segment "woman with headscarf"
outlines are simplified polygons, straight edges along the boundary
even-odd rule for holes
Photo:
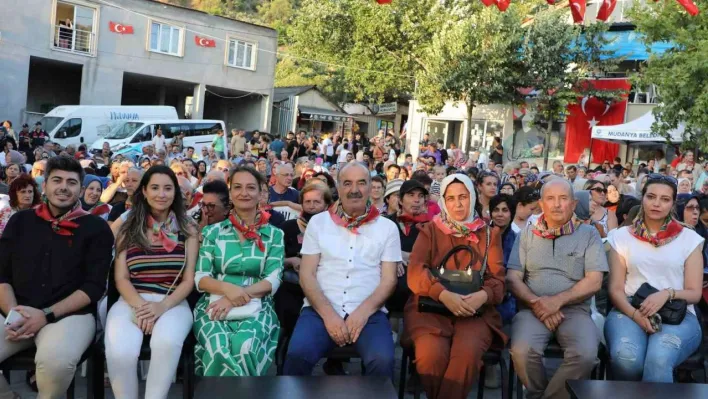
[[[690,194],[692,190],[691,183],[689,179],[687,178],[682,178],[678,179],[678,194]]]
[[[576,202],[575,213],[576,217],[584,223],[592,225],[597,229],[601,237],[604,238],[608,235],[604,228],[600,223],[593,220],[592,217],[597,208],[599,207],[592,199],[590,191],[583,190],[574,192]]]
[[[80,200],[83,210],[89,213],[100,217],[105,220],[107,220],[111,210],[111,206],[100,202],[100,198],[103,191],[103,186],[101,180],[96,175],[85,175],[82,186],[83,190]]]
[[[476,194],[472,181],[466,175],[457,174],[446,177],[441,184],[440,213],[429,223],[422,227],[413,248],[408,267],[408,284],[413,294],[405,307],[405,343],[414,344],[417,369],[428,398],[460,399],[467,397],[482,365],[482,355],[494,344],[505,345],[508,337],[501,331],[502,320],[495,306],[500,304],[504,298],[505,288],[502,245],[499,230],[491,227],[475,212]],[[446,290],[443,284],[433,277],[430,270],[441,266],[449,270],[463,270],[469,265],[475,270],[481,270],[485,253],[489,256],[481,290],[465,296]],[[449,316],[417,311],[420,296],[426,296],[443,304],[453,314]],[[471,246],[473,253],[461,252],[450,258],[446,265],[441,265],[442,260],[451,249],[459,245]],[[486,248],[487,239],[490,234],[490,246]]]

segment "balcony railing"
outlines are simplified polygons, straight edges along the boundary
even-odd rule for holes
[[[77,53],[90,55],[94,54],[95,44],[95,33],[89,31],[72,28],[62,25],[54,25],[54,41],[53,45],[55,49]]]

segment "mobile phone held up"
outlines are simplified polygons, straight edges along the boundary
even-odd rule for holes
[[[13,309],[11,309],[7,316],[5,320],[4,325],[8,327],[25,318],[18,312]]]

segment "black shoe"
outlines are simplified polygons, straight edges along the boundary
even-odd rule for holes
[[[327,359],[323,365],[323,370],[326,375],[335,376],[348,375],[344,369],[342,362],[339,360]]]

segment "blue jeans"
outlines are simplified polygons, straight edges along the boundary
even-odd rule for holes
[[[300,314],[290,341],[283,371],[285,375],[311,375],[313,369],[319,360],[327,355],[336,345],[329,335],[325,327],[324,321],[312,307],[305,307]],[[357,340],[353,345],[362,359],[366,375],[385,376],[393,380],[394,366],[394,345],[390,323],[383,312],[377,311],[368,320]]]
[[[662,324],[661,331],[650,335],[629,317],[615,309],[608,314],[605,326],[605,335],[610,354],[610,365],[615,380],[673,383],[673,370],[690,356],[698,349],[702,335],[697,317],[688,311],[682,324],[675,325]]]

